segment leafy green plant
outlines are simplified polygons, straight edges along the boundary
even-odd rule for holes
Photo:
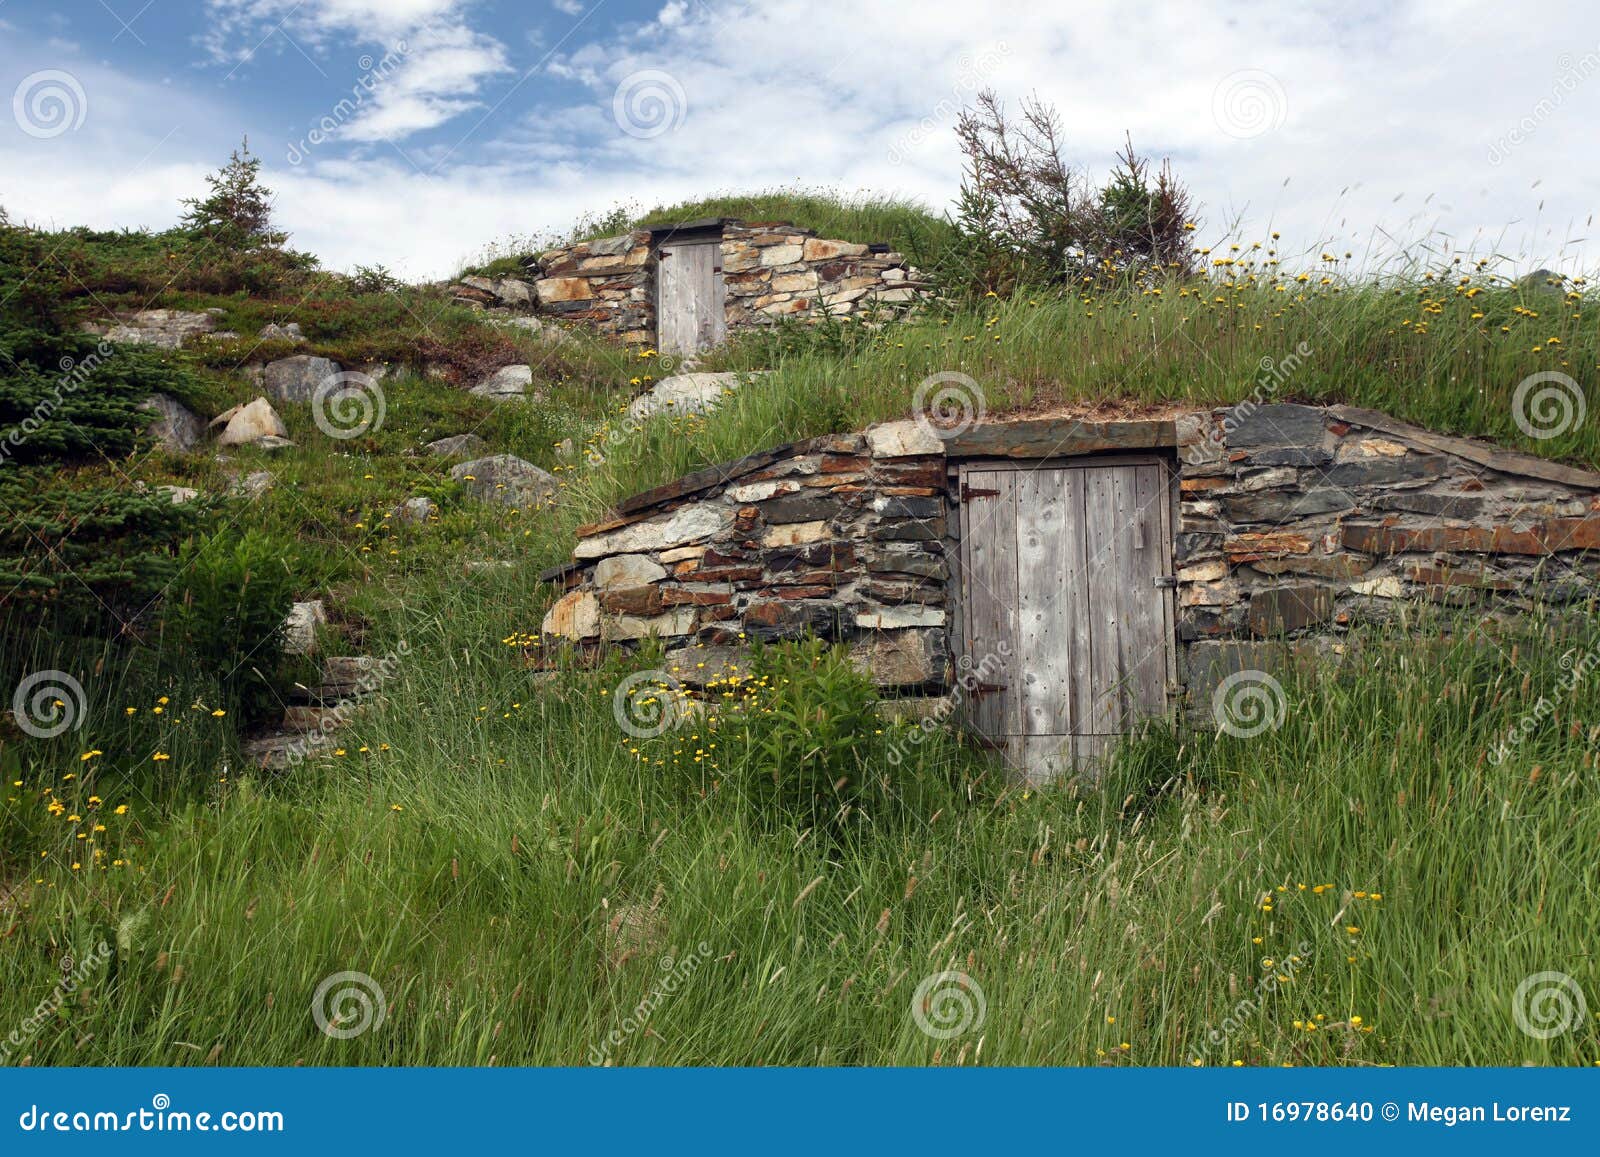
[[[283,655],[282,624],[293,599],[298,581],[293,559],[282,542],[258,530],[237,531],[230,528],[188,543],[179,560],[182,575],[169,597],[166,616],[172,630],[166,642],[168,655],[178,663],[199,665],[216,672],[226,703],[247,723],[268,718],[282,706],[277,690]]]

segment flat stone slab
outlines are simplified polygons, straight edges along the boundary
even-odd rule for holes
[[[635,420],[643,420],[658,414],[690,414],[708,411],[718,405],[728,395],[755,376],[748,372],[696,372],[677,375],[663,379],[647,392],[634,399],[628,409],[628,416]]]

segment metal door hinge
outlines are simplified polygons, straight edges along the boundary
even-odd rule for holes
[[[963,484],[960,493],[961,501],[966,502],[976,498],[989,498],[999,496],[999,490],[975,488]]]
[[[1176,575],[1159,575],[1153,577],[1152,583],[1155,588],[1160,589],[1176,589],[1178,585],[1178,581]]]

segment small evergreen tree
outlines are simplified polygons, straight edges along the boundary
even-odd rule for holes
[[[272,191],[262,184],[260,178],[261,159],[250,153],[247,136],[223,167],[206,178],[212,192],[204,198],[185,198],[182,203],[188,207],[182,218],[185,227],[203,235],[219,246],[236,251],[283,246],[288,234],[272,229]]]

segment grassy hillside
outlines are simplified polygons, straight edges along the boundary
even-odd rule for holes
[[[49,994],[67,956],[111,955],[14,1055],[36,1064],[661,1063],[1158,1064],[1600,1062],[1595,1024],[1545,1041],[1517,1031],[1511,1003],[1524,976],[1559,969],[1597,990],[1588,953],[1600,688],[1569,671],[1600,644],[1591,627],[1528,621],[1523,641],[1498,649],[1406,646],[1340,677],[1289,684],[1286,725],[1254,739],[1152,736],[1126,748],[1098,792],[1019,791],[981,753],[872,720],[871,690],[825,655],[781,649],[732,696],[744,708],[641,742],[617,727],[613,689],[658,656],[538,677],[505,640],[536,630],[552,592],[535,575],[570,552],[572,532],[622,495],[766,445],[907,413],[917,382],[942,369],[970,374],[988,411],[1272,399],[1342,401],[1600,467],[1594,420],[1542,441],[1517,426],[1510,398],[1529,373],[1560,369],[1594,394],[1600,352],[1591,299],[1515,289],[1489,271],[1443,267],[1379,284],[1348,273],[1218,265],[1205,283],[988,299],[878,331],[832,323],[741,338],[705,367],[775,370],[710,416],[624,423],[626,399],[669,369],[655,356],[582,337],[556,346],[494,325],[427,288],[388,290],[329,276],[251,291],[227,277],[158,276],[183,239],[87,235],[64,247],[84,320],[106,305],[216,307],[241,339],[166,356],[193,375],[208,414],[256,393],[239,366],[280,351],[250,338],[267,321],[301,321],[314,351],[351,365],[389,361],[383,427],[352,441],[326,437],[303,406],[280,405],[296,449],[85,461],[70,477],[110,486],[180,482],[213,495],[219,521],[261,534],[299,596],[330,600],[329,651],[396,657],[392,676],[325,755],[281,776],[248,769],[210,673],[142,662],[160,641],[149,636],[70,639],[40,631],[35,608],[5,603],[5,679],[56,668],[83,681],[83,726],[47,740],[1,731],[0,1022],[21,1024]],[[463,431],[557,472],[565,487],[553,506],[518,510],[473,504],[422,443]],[[387,998],[385,1023],[348,1041],[325,1036],[310,1012],[319,981],[346,970],[371,976]],[[925,976],[962,970],[984,990],[983,1027],[944,1042],[917,1029],[912,996]],[[842,736],[821,768],[863,785],[863,807],[845,818],[795,815],[772,792],[818,761],[814,734],[831,724]],[[793,201],[770,215],[863,241],[917,222],[909,209],[869,202],[801,217]],[[547,400],[499,409],[461,390],[494,365],[527,360]],[[402,528],[386,513],[417,493],[440,502],[438,521]],[[762,216],[754,202],[711,201],[663,214]],[[1534,711],[1544,723],[1498,764],[1487,753]],[[229,493],[230,479],[263,469],[277,482],[256,500]],[[1426,639],[1446,636],[1432,621],[1404,624]]]

